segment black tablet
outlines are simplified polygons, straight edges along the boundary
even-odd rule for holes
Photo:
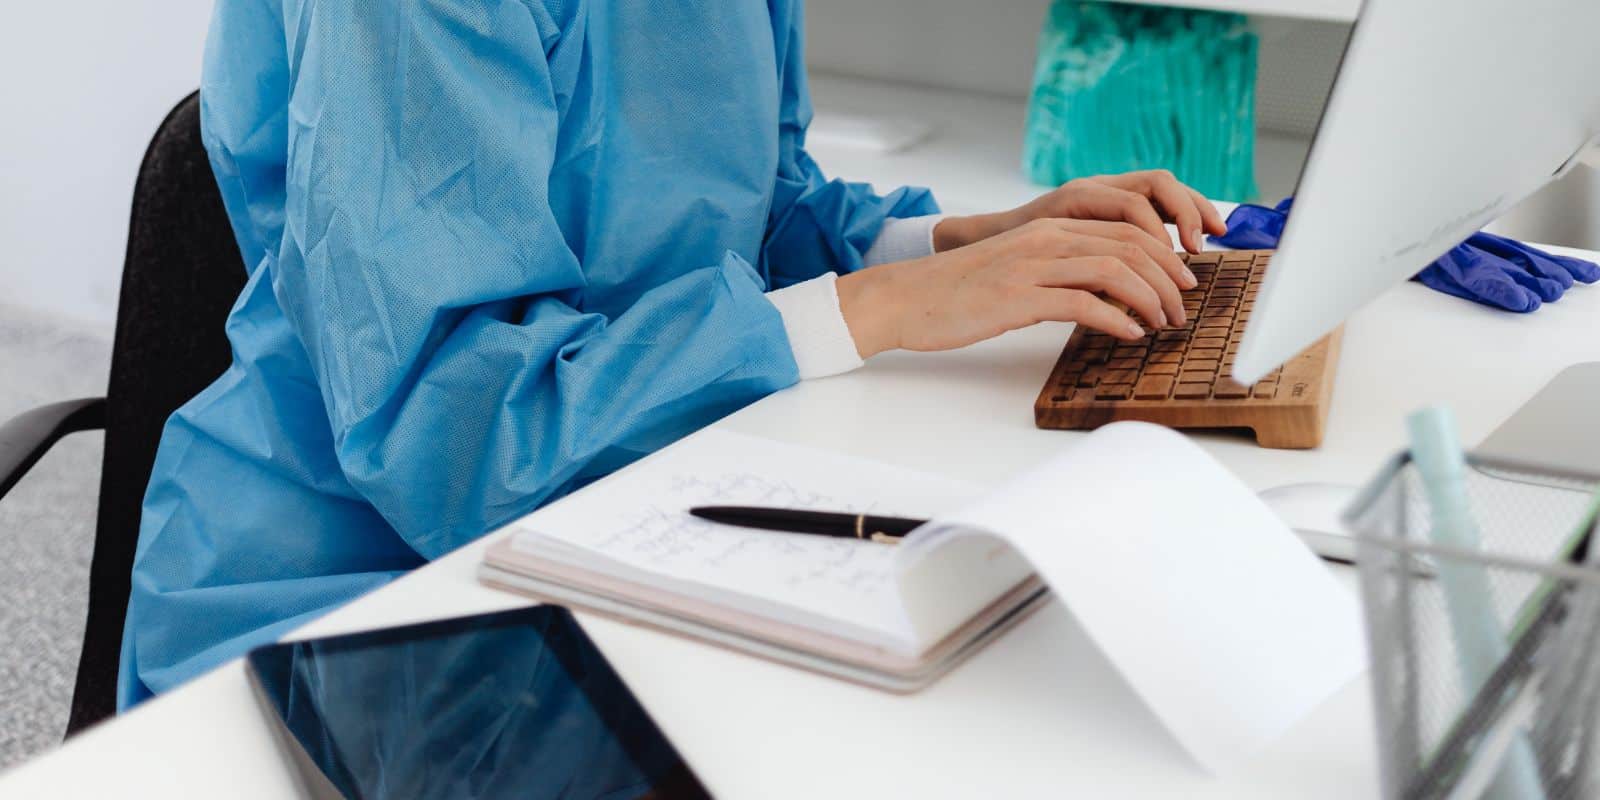
[[[259,648],[246,657],[252,687],[308,797],[358,800],[450,798],[649,798],[708,797],[706,791],[567,610],[552,605]]]

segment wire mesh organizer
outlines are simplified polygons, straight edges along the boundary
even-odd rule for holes
[[[1469,457],[1466,481],[1470,509],[1479,529],[1479,549],[1435,545],[1430,537],[1431,514],[1422,479],[1406,454],[1396,458],[1362,491],[1345,520],[1359,534],[1358,556],[1372,665],[1372,679],[1384,793],[1388,798],[1600,798],[1600,566],[1587,555],[1599,478],[1554,473]],[[1463,591],[1469,589],[1477,601],[1461,603]]]

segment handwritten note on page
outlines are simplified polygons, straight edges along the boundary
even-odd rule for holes
[[[893,546],[847,539],[754,530],[707,523],[685,513],[695,505],[759,505],[927,518],[972,501],[979,492],[972,485],[863,459],[712,428],[679,443],[608,479],[606,490],[582,492],[553,504],[537,515],[537,529],[516,522],[512,546],[521,551],[574,566],[643,582],[855,639],[914,653],[921,646],[907,619],[894,584]]]

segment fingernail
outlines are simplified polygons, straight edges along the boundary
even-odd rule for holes
[[[1196,287],[1198,284],[1198,280],[1194,273],[1189,268],[1185,267],[1182,274],[1185,282],[1184,289],[1190,289]]]
[[[1158,312],[1159,314],[1159,327],[1163,328],[1168,327],[1169,323],[1168,316],[1164,310],[1162,310]]]
[[[1127,329],[1129,334],[1135,338],[1141,338],[1145,336],[1145,331],[1136,323],[1130,322]]]

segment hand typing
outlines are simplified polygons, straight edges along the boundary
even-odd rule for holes
[[[1151,327],[1186,323],[1180,292],[1197,282],[1168,244],[1131,223],[1042,218],[971,245],[913,260],[886,264],[841,277],[837,283],[842,313],[863,358],[889,349],[939,350],[956,348],[1046,320],[1079,322],[1125,340],[1137,340],[1146,332],[1132,317],[1102,299],[1102,295],[1122,301]]]

